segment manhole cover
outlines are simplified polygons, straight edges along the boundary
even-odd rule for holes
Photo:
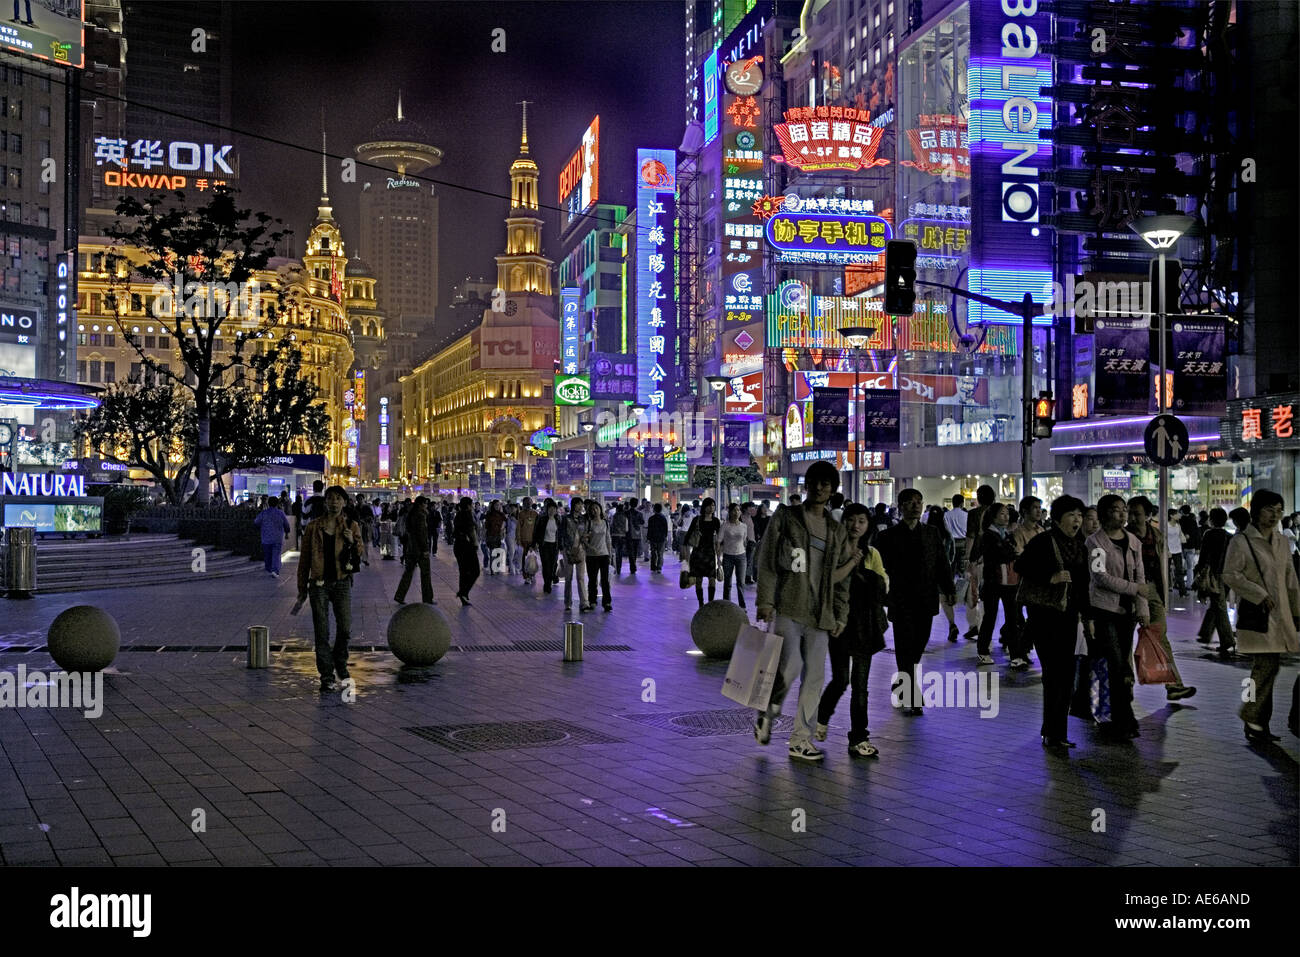
[[[410,727],[403,729],[454,751],[461,752],[594,744],[621,743],[621,739],[616,738],[562,721],[540,721],[536,722],[500,722],[463,725]]]
[[[671,731],[682,736],[706,736],[752,734],[756,712],[750,709],[723,709],[662,713],[623,714],[617,717]],[[773,733],[787,733],[793,730],[793,718],[783,715],[775,720]]]

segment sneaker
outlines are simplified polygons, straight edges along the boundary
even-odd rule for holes
[[[1190,697],[1195,695],[1197,688],[1189,686],[1176,686],[1178,687],[1167,686],[1167,700],[1171,701],[1175,701]]]
[[[984,665],[992,665],[996,663],[991,655],[977,655],[977,665],[983,666]]]
[[[603,611],[607,612],[611,612],[612,610],[612,604],[608,605],[604,605],[603,607]]]
[[[878,757],[879,753],[878,749],[869,742],[865,740],[854,745],[852,745],[847,749],[851,757],[871,758]]]
[[[321,678],[320,683],[320,693],[330,693],[338,690],[338,683],[332,674],[330,676]]]
[[[572,605],[568,603],[566,603],[564,607],[564,611],[567,612],[571,612],[572,610]]]
[[[1029,666],[1029,662],[1023,658],[1018,657],[1012,659],[1009,664],[1012,669],[1019,670],[1027,669]]]
[[[979,632],[979,627],[971,627],[961,636],[969,640],[977,637]]]
[[[949,642],[957,642],[959,635],[959,628],[955,625],[951,625],[947,637]]]
[[[754,734],[757,741],[760,745],[766,745],[770,743],[771,735],[771,719],[764,713],[760,713],[754,726]]]
[[[809,742],[805,743],[791,743],[788,749],[788,754],[791,759],[796,760],[810,762],[816,762],[824,760],[826,753],[818,749]]]
[[[824,741],[827,739],[828,731],[828,725],[820,723],[818,723],[815,728],[814,735],[815,740],[820,741]]]

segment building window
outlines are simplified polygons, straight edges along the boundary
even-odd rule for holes
[[[50,225],[50,209],[47,207],[38,207],[38,226],[47,227]]]
[[[101,345],[101,336],[97,333],[91,333],[89,336],[89,345],[93,346],[97,346]]]
[[[20,189],[22,185],[21,167],[10,167],[7,172],[7,184],[9,188],[16,189]]]
[[[78,333],[76,341],[78,346],[87,346],[87,334],[83,333]]]
[[[116,381],[115,374],[115,361],[104,361],[104,383],[113,383]]]
[[[873,49],[873,61],[875,65],[879,64],[881,60],[881,49],[878,43]]]
[[[880,28],[881,18],[881,14],[879,6],[877,6],[874,11],[873,20],[873,28],[878,30]]]
[[[39,115],[39,122],[42,127],[50,127],[50,111],[48,107],[41,106],[38,111]]]
[[[80,359],[77,363],[77,378],[79,382],[86,382],[86,362]]]
[[[104,345],[107,347],[116,347],[116,334],[104,334]]]
[[[888,35],[887,42],[887,49],[890,54],[893,53],[895,44],[894,37],[892,32]]]
[[[146,335],[144,338],[144,342],[145,348],[150,349],[156,348],[156,337],[151,335]]]
[[[22,101],[14,101],[9,103],[8,110],[8,115],[10,119],[17,120],[22,120]]]
[[[888,0],[887,9],[887,16],[891,18],[894,16],[895,9],[895,5],[894,0]]]
[[[22,138],[21,134],[15,133],[11,133],[9,137],[9,148],[11,152],[18,154],[22,154]]]
[[[139,382],[141,378],[142,368],[142,364],[138,362],[134,362],[130,364],[130,381],[135,382]]]
[[[89,382],[94,383],[101,383],[101,362],[98,360],[89,360]]]

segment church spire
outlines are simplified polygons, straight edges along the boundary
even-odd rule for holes
[[[399,123],[404,121],[402,105],[402,95],[399,87],[396,118]]]
[[[321,153],[322,165],[322,190],[320,202],[318,208],[318,219],[322,221],[332,221],[332,208],[329,201],[328,190],[327,147],[325,124],[325,108],[321,107],[321,125],[322,147]]]

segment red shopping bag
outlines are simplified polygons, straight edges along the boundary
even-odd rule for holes
[[[1140,684],[1166,684],[1176,681],[1173,666],[1161,639],[1164,633],[1164,623],[1141,626],[1138,631],[1137,647],[1135,652],[1138,680]]]

